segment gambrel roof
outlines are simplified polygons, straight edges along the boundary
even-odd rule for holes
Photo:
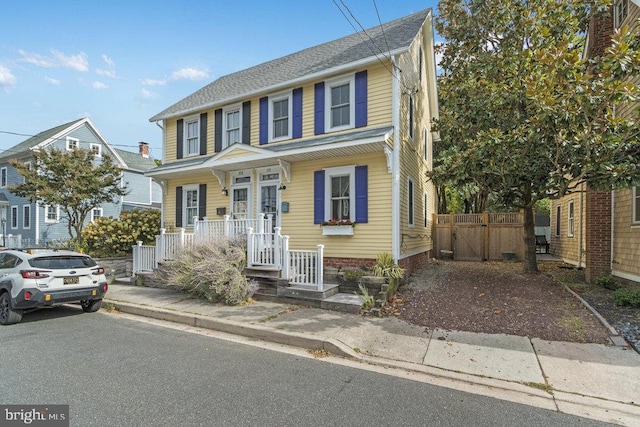
[[[149,120],[152,122],[195,112],[203,109],[236,101],[260,93],[276,90],[304,80],[308,80],[355,63],[367,63],[392,54],[404,51],[408,48],[432,9],[426,9],[370,29],[319,45],[221,77],[154,116]]]

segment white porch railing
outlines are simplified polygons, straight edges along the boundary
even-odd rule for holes
[[[14,235],[10,234],[6,235],[2,235],[0,232],[0,244],[4,244],[5,247],[10,248],[15,248],[17,249],[22,248],[22,235]]]
[[[281,270],[283,278],[288,280],[290,284],[312,286],[319,290],[323,290],[323,245],[317,245],[317,250],[289,250],[289,237],[281,235],[281,227],[274,227],[274,233],[270,232],[272,223],[271,215],[265,216],[261,213],[259,218],[254,220],[232,220],[229,216],[225,216],[223,220],[199,220],[194,217],[194,233],[186,233],[184,229],[179,229],[178,233],[166,233],[165,229],[161,229],[161,234],[156,237],[156,246],[143,246],[140,241],[133,249],[133,273],[155,269],[161,261],[174,259],[177,253],[197,242],[211,241],[221,237],[233,238],[242,235],[247,235],[247,266],[252,267],[259,266],[266,267],[271,266]]]
[[[141,241],[138,241],[136,246],[134,246],[133,257],[133,272],[152,271],[157,268],[156,255],[156,246],[143,245]]]

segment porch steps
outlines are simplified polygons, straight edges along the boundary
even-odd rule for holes
[[[337,311],[357,314],[360,313],[361,303],[360,299],[356,294],[342,293],[336,293],[336,294],[325,299],[321,303],[321,308],[324,309]]]
[[[281,278],[281,269],[275,267],[263,266],[258,267],[245,267],[243,270],[243,274],[249,278],[253,278],[259,281],[259,279],[271,279],[275,280]]]

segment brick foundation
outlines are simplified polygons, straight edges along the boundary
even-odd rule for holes
[[[376,261],[375,259],[367,258],[344,258],[324,257],[324,267],[332,267],[340,269],[355,269],[363,266],[370,267],[374,265]],[[399,262],[399,266],[405,270],[407,276],[427,263],[431,258],[431,251],[427,251],[425,252],[401,259]]]

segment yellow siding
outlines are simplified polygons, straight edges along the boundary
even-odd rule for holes
[[[391,175],[387,172],[386,159],[383,153],[377,153],[350,158],[330,159],[294,164],[291,168],[292,179],[283,193],[282,200],[290,203],[290,212],[282,215],[282,233],[290,236],[290,249],[315,249],[316,244],[325,244],[325,257],[366,258],[374,258],[378,254],[391,251],[391,224],[390,217]],[[368,209],[368,223],[355,224],[354,236],[323,236],[321,226],[313,223],[314,213],[314,193],[313,172],[325,168],[352,165],[368,165]]]
[[[235,149],[235,150],[219,158],[218,160],[222,161],[223,160],[227,160],[239,158],[255,154],[252,152],[247,150],[239,149]]]
[[[572,264],[584,266],[585,261],[586,233],[586,196],[582,193],[574,193],[552,202],[551,215],[551,241],[550,246],[552,254],[561,258],[565,261]],[[572,200],[574,204],[574,232],[573,236],[569,236],[569,222],[568,218],[569,210],[569,204]],[[561,208],[560,225],[560,235],[556,236],[556,214],[558,203]],[[579,262],[580,253],[583,259]]]
[[[216,207],[227,207],[228,212],[229,197],[222,196],[220,186],[216,178],[209,174],[199,172],[195,172],[193,177],[181,179],[177,179],[169,181],[163,207],[164,211],[164,227],[168,229],[174,229],[176,219],[175,215],[176,211],[176,187],[181,186],[207,184],[207,217],[210,219],[223,219],[216,216]]]

